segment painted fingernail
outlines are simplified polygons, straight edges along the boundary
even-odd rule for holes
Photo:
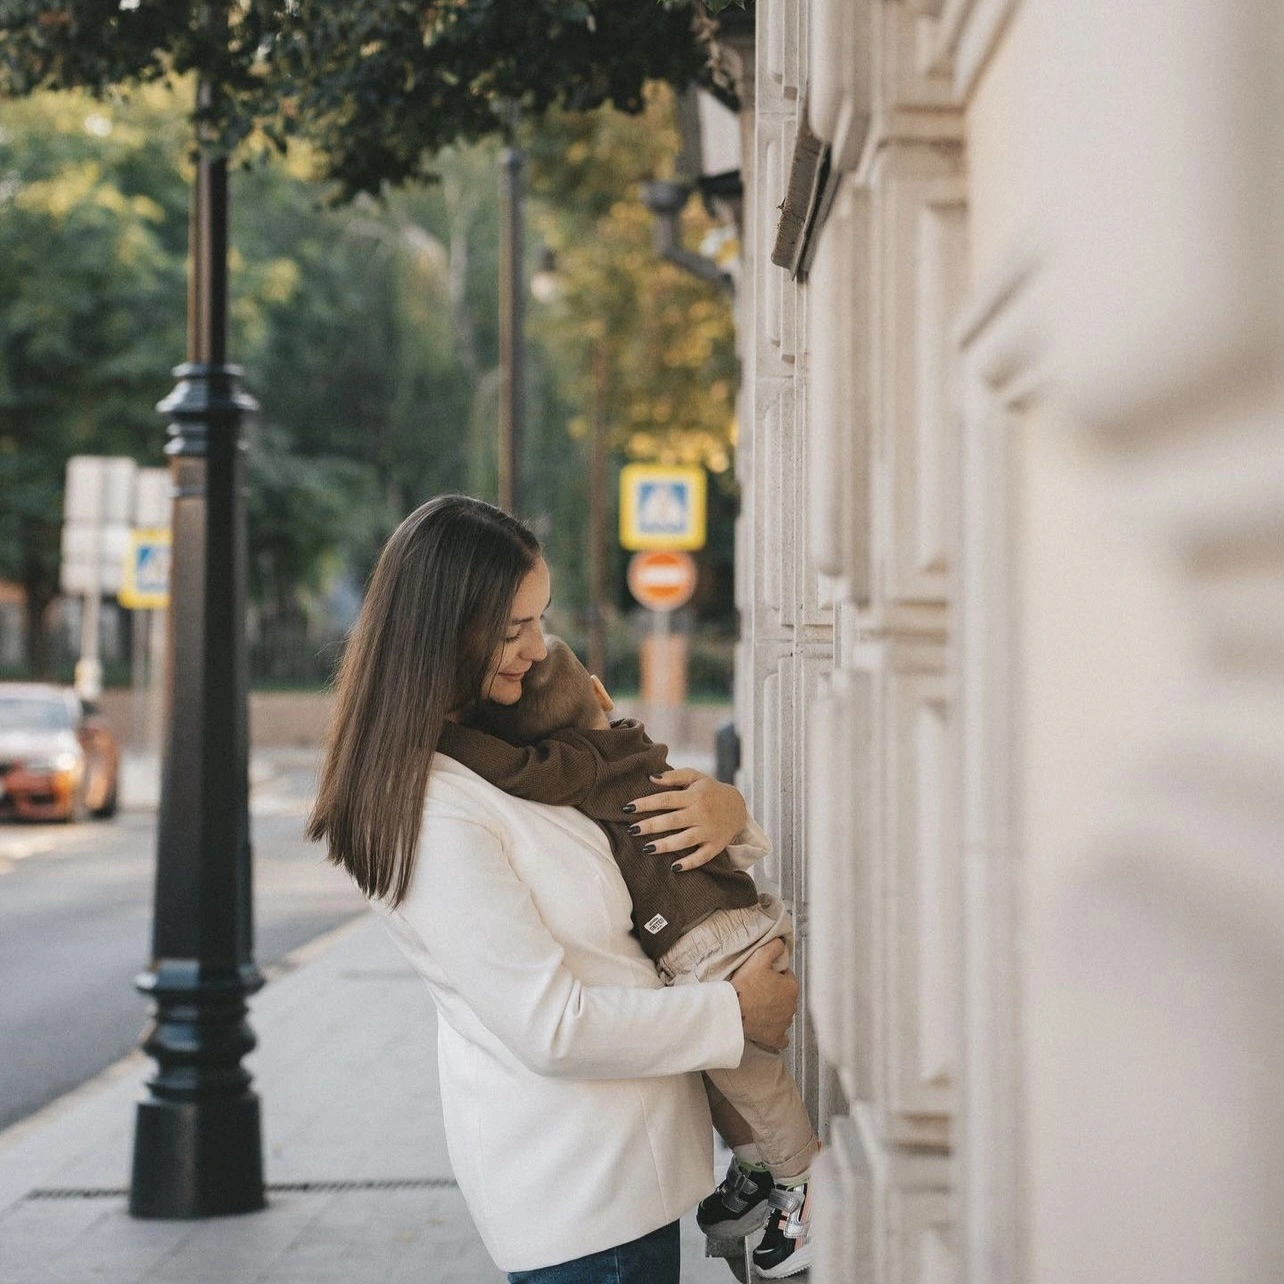
[[[677,872],[682,872],[683,868],[682,864],[679,862],[674,862],[671,866],[671,871],[676,873]]]
[[[647,844],[642,849],[643,854],[650,854],[654,853],[656,849],[655,844]]]
[[[635,824],[628,827],[628,833],[635,836],[641,834],[640,825]]]
[[[625,813],[633,813],[635,810],[635,805],[631,803],[624,805],[621,810]]]

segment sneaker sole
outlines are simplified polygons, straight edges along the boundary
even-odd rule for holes
[[[696,1219],[698,1227],[707,1237],[714,1238],[739,1239],[747,1236],[762,1227],[768,1219],[770,1209],[765,1199],[759,1205],[749,1210],[739,1218],[716,1223],[707,1226],[700,1221],[698,1214]]]
[[[812,1260],[812,1249],[810,1244],[806,1244],[787,1259],[774,1268],[763,1268],[754,1263],[754,1274],[763,1279],[781,1279],[790,1277],[808,1269]]]

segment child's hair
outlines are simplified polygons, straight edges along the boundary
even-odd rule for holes
[[[468,721],[476,728],[515,744],[533,744],[555,731],[569,727],[591,728],[599,722],[602,712],[589,674],[566,642],[550,634],[545,638],[548,655],[532,665],[523,679],[521,699],[510,706],[483,700]]]

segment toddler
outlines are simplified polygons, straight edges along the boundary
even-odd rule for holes
[[[726,850],[698,868],[680,871],[672,867],[672,857],[654,855],[623,813],[624,804],[656,790],[650,777],[668,770],[665,746],[651,742],[638,720],[608,721],[613,704],[599,680],[586,671],[565,641],[549,636],[548,656],[527,671],[520,701],[508,706],[485,702],[465,725],[447,722],[437,748],[509,794],[541,803],[574,806],[602,826],[632,898],[634,929],[667,985],[727,979],[752,952],[776,936],[790,942],[793,928],[781,902],[769,894],[759,895],[751,877],[734,865]],[[714,1121],[735,1155],[722,1184],[698,1206],[697,1220],[707,1235],[744,1236],[767,1222],[766,1232],[753,1254],[756,1272],[766,1280],[788,1277],[806,1268],[810,1262],[808,1168],[820,1145],[799,1093],[779,1054],[747,1041],[742,1063],[733,1070],[709,1070],[704,1076]]]

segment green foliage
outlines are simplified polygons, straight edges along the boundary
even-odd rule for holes
[[[56,592],[62,483],[67,458],[76,453],[123,453],[157,463],[161,441],[153,405],[173,384],[167,369],[182,352],[184,266],[173,246],[166,206],[179,201],[184,186],[173,156],[155,141],[166,134],[166,117],[149,102],[112,115],[81,95],[19,105],[7,112],[0,140],[0,576],[21,581],[27,591],[31,643],[40,650],[39,616]]]
[[[703,4],[708,13],[715,16],[724,12],[731,7],[745,12],[750,8],[751,0],[703,0]],[[687,0],[658,0],[664,8],[674,9],[685,7]]]
[[[652,217],[638,197],[637,183],[670,170],[677,145],[670,94],[657,87],[646,116],[630,117],[609,111],[549,117],[533,138],[532,192],[538,203],[533,221],[556,257],[560,288],[556,303],[537,312],[531,327],[550,354],[572,400],[583,409],[570,425],[575,435],[586,435],[590,408],[598,397],[612,447],[633,459],[701,464],[720,475],[730,466],[737,373],[733,318],[729,300],[712,285],[655,256]],[[692,248],[697,248],[714,226],[694,200],[687,211],[684,229]]]
[[[433,492],[474,489],[480,434],[472,430],[485,397],[484,374],[495,362],[495,158],[448,155],[441,158],[442,184],[396,194],[382,205],[363,198],[344,208],[327,207],[321,188],[274,164],[238,175],[234,188],[233,344],[261,407],[260,420],[280,431],[261,442],[309,461],[348,465],[362,472],[365,498],[334,516],[343,565],[363,580],[385,535],[408,510]],[[300,577],[299,591],[317,587]]]
[[[331,457],[309,457],[295,452],[286,430],[269,424],[253,424],[250,431],[248,513],[251,536],[249,575],[253,600],[268,605],[275,619],[288,619],[301,611],[304,595],[322,592],[329,577],[343,566],[344,547],[354,540],[369,545],[383,536],[390,518],[372,471],[355,461]]]
[[[423,498],[447,489],[495,497],[498,191],[497,147],[493,142],[441,149],[432,163],[439,182],[333,206],[314,151],[296,144],[270,165],[261,139],[244,149],[251,163],[232,175],[231,348],[263,410],[249,430],[251,587],[262,621],[299,624],[338,577],[360,584],[390,526]],[[70,452],[125,453],[155,464],[164,431],[152,407],[171,387],[169,369],[181,355],[189,123],[176,100],[160,87],[98,102],[79,95],[43,95],[7,106],[0,145],[0,574],[22,578],[39,604],[53,593],[62,469]],[[635,180],[670,173],[677,140],[666,95],[652,93],[647,113],[549,111],[542,126],[524,122],[520,136],[532,155],[531,235],[556,249],[563,294],[554,304],[530,304],[524,513],[539,529],[555,569],[559,610],[583,606],[589,422],[600,411],[612,445],[611,504],[616,465],[628,457],[700,461],[715,473],[707,583],[721,585],[701,610],[729,617],[729,547],[735,358],[729,305],[712,287],[654,258],[650,218],[636,198]],[[694,249],[712,228],[693,202],[686,233]],[[612,521],[610,581],[622,586],[624,557],[615,547]],[[0,26],[0,63],[13,60]]]
[[[493,151],[443,155],[440,185],[336,209],[328,206],[307,157],[236,171],[232,178],[231,346],[263,410],[249,426],[250,588],[266,619],[298,621],[338,575],[362,581],[385,535],[410,507],[435,491],[470,489],[495,436],[485,417],[487,373],[495,363],[496,187]],[[35,629],[56,590],[62,486],[66,459],[71,453],[124,454],[157,465],[166,434],[154,406],[173,386],[171,368],[182,358],[187,186],[184,114],[171,93],[158,89],[100,103],[81,95],[41,95],[7,107],[0,139],[0,575],[25,584]]]
[[[608,103],[625,112],[640,112],[648,79],[683,85],[709,73],[688,0],[676,8],[639,0],[373,0],[354,5],[322,0],[243,0],[225,5],[196,6],[149,0],[124,9],[116,0],[0,0],[0,95],[24,95],[41,88],[82,87],[99,94],[114,84],[145,82],[196,71],[216,88],[198,115],[228,151],[258,130],[280,147],[288,136],[306,137],[316,145],[324,174],[349,195],[426,176],[434,156],[447,146],[486,137],[502,127],[492,104],[507,101],[529,119],[556,107],[583,112]]]
[[[708,283],[655,256],[652,217],[638,198],[638,182],[671,173],[678,144],[671,93],[658,85],[649,92],[648,111],[635,118],[604,109],[589,113],[552,113],[531,132],[533,222],[544,244],[555,252],[558,288],[556,298],[532,311],[528,330],[551,371],[571,441],[562,448],[573,452],[583,478],[594,418],[600,417],[612,459],[607,481],[609,509],[614,510],[618,463],[633,460],[704,465],[711,473],[709,543],[701,555],[701,589],[696,605],[704,619],[729,625],[734,619],[731,567],[736,493],[732,472],[738,368],[731,301]],[[720,232],[694,199],[686,211],[682,228],[690,249],[710,248]],[[607,575],[620,609],[632,606],[623,584],[625,557],[615,546],[614,516],[605,535],[613,548]],[[583,516],[571,513],[568,526],[584,548]]]

